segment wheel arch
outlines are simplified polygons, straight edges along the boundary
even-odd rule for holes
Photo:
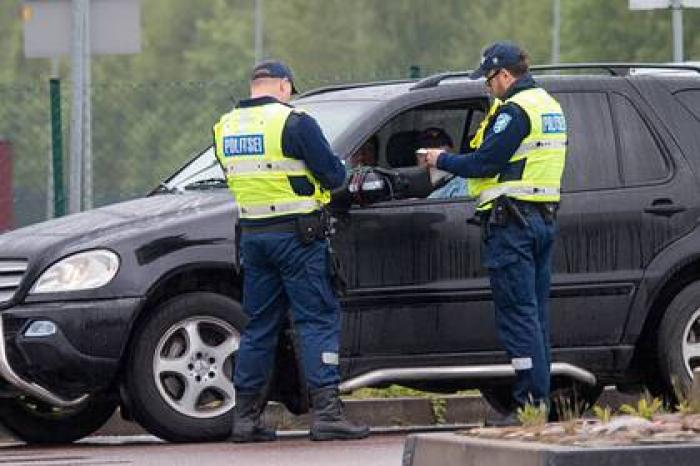
[[[675,297],[686,287],[696,281],[700,281],[700,255],[693,255],[671,269],[663,279],[659,281],[658,290],[649,301],[646,317],[636,340],[635,350],[631,365],[640,370],[642,378],[655,378],[658,373],[658,363],[656,359],[656,349],[658,345],[658,330],[667,309]],[[643,373],[643,367],[652,367],[651,373]]]
[[[151,285],[146,294],[146,298],[139,311],[135,316],[130,327],[129,336],[122,353],[121,363],[124,364],[124,356],[132,344],[134,336],[137,332],[142,322],[149,317],[151,312],[164,302],[178,295],[190,292],[201,291],[206,291],[218,293],[240,301],[242,294],[242,277],[233,266],[226,266],[221,264],[205,263],[195,263],[185,265],[167,272]]]

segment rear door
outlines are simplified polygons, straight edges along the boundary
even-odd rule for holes
[[[632,299],[640,282],[645,266],[663,247],[688,230],[695,220],[687,209],[696,193],[688,189],[691,175],[668,136],[664,133],[648,107],[624,79],[614,78],[596,80],[571,78],[547,86],[561,103],[568,122],[569,143],[559,218],[560,233],[555,250],[552,292],[552,342],[554,347],[563,350],[574,347],[603,347],[619,343],[622,335]]]

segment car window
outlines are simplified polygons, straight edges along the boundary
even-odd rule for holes
[[[689,110],[698,121],[700,121],[700,89],[692,89],[688,90],[681,91],[675,94],[676,98]]]
[[[377,105],[377,101],[343,101],[295,102],[296,106],[308,112],[317,120],[330,144],[332,145],[335,139],[357,119]],[[219,181],[224,179],[223,170],[214,155],[213,147],[209,147],[189,162],[165,182],[164,186],[170,189],[176,188],[181,189],[198,183],[203,187],[220,185]]]
[[[566,118],[568,143],[565,169],[562,182],[562,191],[575,191],[612,188],[620,186],[620,173],[610,105],[607,94],[600,92],[556,93],[555,96],[561,105]]]
[[[626,186],[637,185],[656,180],[664,179],[668,175],[669,167],[657,142],[641,115],[629,99],[619,94],[611,94],[619,144],[619,152],[623,179]]]
[[[411,109],[397,116],[384,125],[377,134],[380,142],[379,159],[379,166],[390,168],[398,168],[416,165],[415,151],[418,147],[418,138],[421,132],[429,128],[439,128],[446,132],[452,141],[453,150],[458,151],[465,132],[469,108],[465,107],[456,107],[453,102],[443,107],[434,106]]]
[[[316,119],[328,141],[332,145],[337,137],[355,121],[360,116],[368,113],[380,103],[376,101],[362,100],[364,101],[327,101],[307,102],[301,101],[292,103],[297,107],[304,110],[310,114]]]

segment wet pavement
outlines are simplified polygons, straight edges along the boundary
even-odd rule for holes
[[[308,438],[290,434],[275,442],[262,444],[207,443],[203,444],[169,444],[150,436],[118,437],[92,437],[73,445],[52,447],[32,447],[20,445],[6,445],[0,448],[0,465],[49,466],[124,465],[211,466],[225,465],[248,466],[281,466],[285,465],[302,466],[399,466],[401,462],[405,435],[375,435],[359,441],[311,442]]]

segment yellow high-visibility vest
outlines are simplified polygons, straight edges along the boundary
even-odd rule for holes
[[[214,125],[215,153],[224,168],[227,183],[237,202],[241,218],[252,219],[260,219],[292,214],[302,214],[314,212],[330,201],[330,192],[322,188],[319,182],[308,169],[304,161],[285,156],[282,149],[282,134],[287,119],[291,113],[301,111],[279,103],[271,103],[263,105],[246,108],[237,108],[226,114]],[[315,189],[310,196],[298,195],[292,188],[289,177],[305,176]]]
[[[519,200],[535,202],[558,202],[560,198],[560,185],[564,167],[567,141],[565,120],[560,104],[544,90],[538,87],[519,92],[504,102],[514,102],[525,111],[530,121],[530,132],[523,140],[509,162],[510,163],[525,159],[525,166],[520,179],[500,182],[497,178],[469,179],[470,195],[478,198],[478,210],[489,209],[493,200],[503,194]],[[479,142],[479,146],[483,142],[483,133]],[[494,105],[489,113],[495,113]]]

